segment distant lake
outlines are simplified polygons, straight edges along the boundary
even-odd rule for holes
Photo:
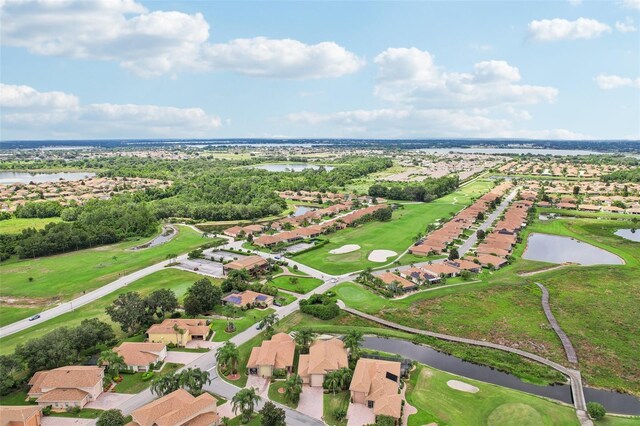
[[[8,184],[23,183],[27,184],[30,182],[40,183],[45,182],[53,182],[62,179],[69,181],[81,180],[87,178],[94,177],[96,173],[82,172],[60,172],[54,173],[22,172],[4,172],[0,172],[0,184]]]
[[[624,264],[623,260],[619,257],[607,251],[581,241],[568,237],[535,233],[531,233],[528,238],[526,249],[522,256],[524,259],[556,263],[558,264],[567,262],[576,263],[582,265],[595,265],[599,264],[618,265]]]
[[[253,166],[253,168],[266,170],[272,172],[299,172],[308,169],[319,169],[320,167],[324,167],[328,172],[336,167],[327,166],[320,166],[311,164],[301,163],[290,163],[286,164],[274,163],[272,164],[261,164]]]
[[[545,149],[535,148],[486,148],[479,147],[475,148],[429,148],[419,149],[419,151],[429,154],[446,154],[450,152],[458,153],[481,154],[510,154],[514,155],[523,154],[562,156],[589,155],[598,155],[605,154],[604,152],[600,152],[584,150]]]
[[[637,242],[640,242],[640,230],[636,229],[619,229],[619,230],[615,232],[615,235],[619,236],[625,239]]]

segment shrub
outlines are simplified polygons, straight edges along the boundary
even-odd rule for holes
[[[42,411],[42,413],[44,416],[48,416],[50,415],[52,410],[52,406],[51,405],[47,405],[49,406],[44,407]]]
[[[149,371],[144,373],[143,372],[141,379],[142,377],[142,381],[147,381],[154,377],[154,373],[153,371]]]
[[[606,411],[603,405],[599,403],[595,402],[591,402],[587,403],[587,409],[589,416],[593,419],[597,420],[602,418],[606,415]]]
[[[327,320],[332,319],[339,315],[340,309],[336,303],[324,304],[308,304],[302,305],[301,302],[300,307],[301,312],[311,315],[315,317],[323,320]]]
[[[278,379],[282,378],[286,378],[287,374],[287,371],[284,369],[274,369],[273,372],[273,378]]]
[[[347,415],[347,410],[343,408],[338,408],[334,410],[333,415],[336,420],[341,421],[345,419]]]

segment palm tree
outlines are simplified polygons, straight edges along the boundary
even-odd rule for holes
[[[330,390],[335,396],[336,390],[341,389],[342,384],[342,380],[341,376],[338,371],[333,371],[328,373],[325,377],[324,383],[328,390]]]
[[[174,323],[173,328],[173,329],[176,334],[176,342],[178,346],[182,346],[183,342],[183,336],[186,332],[186,329],[180,328],[177,323]]]
[[[308,353],[309,347],[316,336],[316,333],[309,329],[303,329],[296,331],[294,335],[294,339],[297,345],[301,347],[301,353]]]
[[[235,325],[233,321],[239,314],[239,310],[236,306],[230,305],[224,305],[223,310],[223,314],[227,319],[227,325],[226,330],[227,332],[231,332],[235,331]]]
[[[242,419],[243,423],[247,423],[250,419],[260,398],[256,393],[255,388],[243,388],[232,397],[232,408],[236,415],[239,409],[242,415]]]
[[[179,376],[178,381],[181,387],[187,388],[192,395],[196,396],[202,393],[202,389],[205,384],[211,383],[211,379],[209,377],[209,372],[202,370],[198,368],[188,368],[180,372]]]
[[[180,388],[180,384],[178,375],[172,374],[168,374],[154,379],[151,385],[151,392],[159,396],[163,396],[175,391]]]
[[[349,330],[345,335],[343,340],[344,344],[349,350],[349,355],[351,359],[355,359],[359,358],[361,345],[364,339],[363,332],[359,330]]]
[[[262,319],[259,324],[259,329],[264,329],[267,339],[269,339],[273,336],[274,332],[274,327],[278,324],[279,320],[277,314],[271,313]]]
[[[124,361],[124,358],[116,352],[112,350],[105,350],[102,351],[98,360],[98,365],[106,365],[106,368],[110,376],[118,376],[121,370],[127,367]]]
[[[233,342],[227,341],[223,346],[219,347],[216,353],[216,359],[219,364],[224,367],[225,371],[230,365],[234,371],[235,370],[240,357],[239,352],[237,347]]]
[[[352,377],[353,373],[351,369],[347,368],[342,368],[335,373],[339,377],[340,381],[340,386],[343,390],[348,389],[351,382]]]
[[[297,374],[293,374],[285,381],[284,388],[285,390],[284,395],[287,400],[297,405],[299,399],[302,392],[302,386],[303,382],[301,377]]]

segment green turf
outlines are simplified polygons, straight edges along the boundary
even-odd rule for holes
[[[272,309],[251,309],[242,313],[243,316],[234,320],[235,326],[236,328],[234,332],[230,333],[225,331],[227,320],[225,319],[214,319],[213,324],[211,328],[216,332],[212,340],[217,342],[229,340],[232,337],[252,326],[271,313],[276,312]]]
[[[45,227],[48,223],[56,222],[60,222],[62,220],[58,217],[54,217],[50,218],[46,218],[42,219],[38,218],[13,218],[6,220],[0,220],[0,234],[15,234],[19,233],[23,230],[29,228],[41,229]]]
[[[469,426],[481,425],[496,426],[512,425],[516,426],[567,425],[579,425],[573,407],[514,390],[457,376],[419,364],[412,373],[408,384],[406,396],[408,402],[419,411],[409,417],[408,425],[422,425],[430,423]],[[447,385],[448,380],[459,380],[480,388],[476,394],[454,390]]]
[[[81,295],[83,291],[91,291],[130,273],[164,260],[169,253],[182,254],[205,242],[198,233],[187,227],[181,226],[179,234],[169,242],[149,249],[136,251],[125,251],[125,249],[138,245],[148,239],[127,242],[32,260],[10,261],[0,264],[0,274],[2,278],[1,296],[10,296],[20,299],[20,307],[32,304],[43,309],[59,302],[69,300]],[[0,313],[6,313],[13,320],[26,317],[29,313],[12,313],[8,310]],[[2,323],[8,323],[3,318]]]
[[[295,404],[286,399],[285,395],[278,392],[278,389],[283,388],[285,383],[282,379],[281,381],[276,381],[270,384],[268,391],[268,398],[273,401],[287,406],[294,409],[296,408],[298,404]]]
[[[350,393],[347,391],[342,391],[335,394],[329,393],[323,395],[323,418],[326,424],[330,426],[344,426],[348,423],[346,419],[339,421],[335,418],[334,414],[337,409],[342,409],[346,411],[348,409],[350,398]]]
[[[303,294],[311,291],[322,284],[324,284],[322,280],[315,278],[296,277],[299,283],[292,285],[290,280],[295,277],[287,276],[280,276],[275,278],[267,284],[273,285],[281,289]]]
[[[5,326],[12,323],[31,316],[40,312],[44,309],[40,307],[18,307],[8,306],[3,303],[0,307],[0,327]]]
[[[119,393],[132,394],[136,394],[148,388],[151,384],[153,379],[169,374],[173,373],[183,366],[182,364],[171,363],[167,363],[160,372],[155,372],[152,379],[145,381],[142,380],[142,372],[131,374],[121,374],[123,380],[115,386],[113,391]]]
[[[180,301],[188,288],[196,281],[202,277],[194,273],[176,269],[166,269],[147,276],[121,289],[73,311],[59,316],[18,333],[0,339],[0,354],[6,354],[12,352],[16,345],[32,338],[40,336],[62,326],[72,327],[78,325],[82,320],[90,318],[97,318],[113,325],[114,330],[121,337],[125,336],[117,324],[112,324],[104,309],[120,294],[132,291],[136,291],[144,295],[161,288],[173,289]]]
[[[103,412],[103,410],[97,409],[88,408],[84,408],[77,413],[71,412],[51,412],[50,416],[53,417],[73,418],[92,419],[97,419]]]
[[[341,274],[371,267],[378,267],[384,264],[367,260],[373,250],[382,249],[395,251],[399,255],[409,248],[415,240],[415,236],[420,232],[424,232],[427,225],[433,223],[439,219],[446,219],[471,203],[473,199],[490,190],[492,183],[480,180],[462,188],[453,193],[429,203],[404,204],[402,208],[395,211],[392,220],[385,222],[370,222],[354,228],[348,228],[329,235],[329,243],[314,250],[306,252],[294,257],[297,261],[330,274]],[[356,244],[360,246],[359,250],[343,254],[329,254],[331,250],[337,249],[348,244]],[[389,261],[395,260],[391,257]]]
[[[0,405],[34,405],[27,401],[27,389],[21,389],[11,393],[7,395],[0,396]]]

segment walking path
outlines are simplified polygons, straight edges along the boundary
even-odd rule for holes
[[[432,337],[444,340],[501,350],[507,352],[513,353],[548,366],[556,370],[569,377],[571,386],[573,400],[577,415],[580,421],[582,426],[593,426],[586,413],[586,404],[580,371],[565,367],[555,362],[535,354],[503,345],[482,341],[427,331],[405,326],[370,315],[348,307],[339,299],[338,304],[344,311],[360,317],[400,331]]]
[[[576,365],[578,362],[577,356],[574,348],[570,340],[566,334],[562,329],[555,318],[551,310],[549,302],[549,291],[540,283],[536,282],[535,284],[542,290],[542,304],[544,312],[551,326],[560,339],[563,345],[568,361]]]
[[[555,270],[571,265],[571,263],[567,263],[559,265],[533,271],[525,272],[518,273],[519,276],[523,276],[525,277],[532,276],[538,274]]]

